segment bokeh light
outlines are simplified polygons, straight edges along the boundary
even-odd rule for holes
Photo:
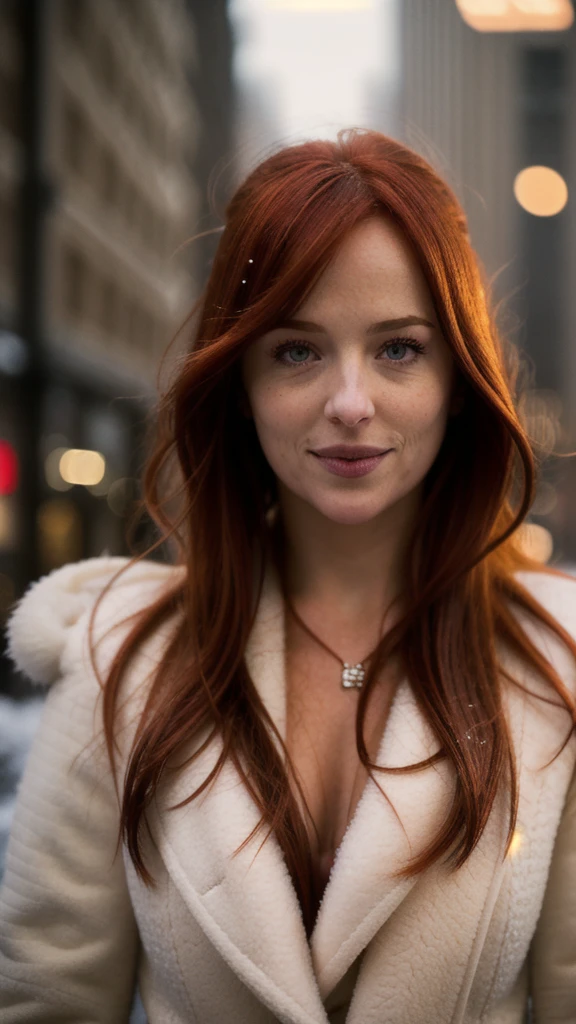
[[[456,4],[464,21],[472,28],[479,32],[562,31],[569,29],[574,21],[574,10],[570,0],[456,0]]]
[[[533,215],[543,217],[554,216],[565,207],[568,200],[568,188],[562,176],[550,167],[538,165],[525,168],[515,178],[513,189],[515,197],[521,207]]]
[[[75,503],[67,498],[53,498],[45,500],[39,507],[37,514],[37,522],[40,553],[43,566],[45,570],[58,566],[81,557],[82,547],[82,526],[80,513]]]
[[[17,535],[16,509],[13,499],[8,496],[0,496],[0,551],[6,549],[13,549],[16,543]]]
[[[542,563],[547,563],[552,556],[554,547],[552,535],[548,529],[541,525],[533,523],[524,523],[518,532],[520,545],[524,553],[535,560]]]
[[[17,455],[13,445],[6,441],[0,439],[0,495],[10,495],[16,491],[18,484],[19,475]]]
[[[44,471],[47,484],[54,490],[65,491],[69,489],[74,485],[63,480],[60,471],[60,461],[63,455],[68,449],[64,447],[58,447],[50,451],[46,457],[44,463]]]
[[[113,482],[108,490],[107,501],[109,507],[114,514],[120,517],[126,515],[133,498],[133,481],[128,478],[121,478]]]
[[[77,449],[68,449],[62,453],[59,462],[59,471],[63,480],[69,484],[90,485],[96,485],[103,479],[106,468],[106,462],[103,455],[96,451]]]

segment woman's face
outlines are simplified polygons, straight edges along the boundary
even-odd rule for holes
[[[280,494],[308,504],[330,520],[344,524],[362,524],[405,502],[410,509],[441,445],[449,415],[454,376],[452,355],[438,327],[431,296],[422,272],[402,232],[389,220],[377,216],[355,227],[300,308],[286,321],[253,342],[242,358],[242,380],[263,452],[278,480]],[[367,460],[353,446],[370,446],[377,454]],[[342,452],[321,454],[323,449],[346,445]]]

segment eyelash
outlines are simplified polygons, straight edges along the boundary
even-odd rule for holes
[[[389,360],[400,365],[409,365],[416,362],[417,358],[426,350],[426,346],[414,338],[400,337],[392,339],[385,344],[381,350],[384,351],[396,344],[401,344],[412,350],[415,354],[415,358],[406,363],[404,360]],[[281,358],[284,353],[295,348],[302,348],[309,351],[313,351],[312,347],[305,341],[299,341],[292,339],[280,343],[273,349],[273,358],[283,365],[292,367],[309,365],[308,361],[299,363],[284,363]]]

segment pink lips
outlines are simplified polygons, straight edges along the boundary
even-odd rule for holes
[[[352,459],[356,459],[384,454],[387,450],[379,447],[364,445],[337,444],[313,450],[313,453],[322,457],[332,457]]]
[[[369,446],[357,446],[336,445],[312,452],[329,472],[344,477],[350,478],[363,476],[373,471],[392,449],[384,450]]]

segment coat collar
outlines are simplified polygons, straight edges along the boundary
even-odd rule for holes
[[[505,831],[504,815],[498,813],[469,862],[466,874],[474,878],[468,889],[440,868],[418,879],[396,880],[393,873],[430,842],[449,810],[455,786],[450,766],[444,761],[421,772],[382,774],[380,782],[388,801],[369,779],[337,854],[309,944],[306,938],[297,897],[274,834],[259,848],[265,833],[261,832],[234,858],[233,854],[257,823],[260,814],[232,764],[226,763],[215,784],[182,809],[167,810],[188,796],[209,773],[222,747],[215,741],[159,794],[150,820],[165,864],[189,909],[227,963],[263,1003],[281,1020],[302,1024],[328,1022],[323,1001],[378,932],[380,944],[385,942],[383,924],[397,921],[401,903],[416,919],[411,926],[419,929],[418,906],[433,929],[435,912],[445,919],[447,902],[460,892],[464,927],[457,920],[446,931],[446,942],[423,944],[438,951],[429,957],[430,985],[437,984],[438,958],[452,957],[464,974],[477,936],[478,920],[497,895]],[[283,738],[286,733],[286,701],[284,659],[284,612],[276,571],[269,566],[246,656],[248,669],[262,699]],[[376,763],[401,766],[428,758],[438,747],[406,681],[396,692]],[[410,973],[413,931],[392,928],[396,953],[379,961],[374,984],[389,995],[401,982],[399,949],[405,947],[405,969]],[[370,976],[376,954],[371,947],[365,958],[348,1020],[356,1024],[378,1024],[382,1006],[367,998],[363,975]],[[422,1019],[428,1024],[445,1019],[447,992],[437,992],[437,1016],[431,1005]],[[415,886],[426,889],[426,908],[408,898]],[[415,1024],[405,1000],[405,1010],[392,1017],[400,1024]]]

